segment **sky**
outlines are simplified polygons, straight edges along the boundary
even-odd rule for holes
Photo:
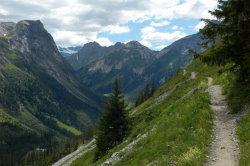
[[[17,22],[21,20],[41,20],[47,30],[53,37],[58,46],[65,47],[83,45],[86,43],[95,41],[104,46],[109,46],[119,42],[126,43],[133,40],[137,40],[142,44],[154,50],[159,50],[169,45],[173,42],[188,35],[196,33],[204,26],[204,22],[199,21],[202,18],[212,18],[208,11],[217,8],[217,0],[0,0],[0,22]]]

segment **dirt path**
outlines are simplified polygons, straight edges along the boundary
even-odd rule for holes
[[[215,116],[214,121],[214,129],[213,127],[214,135],[214,139],[210,146],[210,151],[208,155],[208,162],[204,165],[207,166],[237,166],[238,164],[239,158],[239,154],[240,152],[238,147],[237,146],[238,141],[235,132],[236,123],[236,119],[238,119],[236,115],[229,114],[229,112],[226,101],[226,96],[222,94],[222,87],[219,85],[211,85],[212,81],[212,78],[208,78],[208,84],[209,86],[207,90],[210,93],[211,97],[211,108],[214,113]]]

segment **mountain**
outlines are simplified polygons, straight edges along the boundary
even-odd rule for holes
[[[120,77],[125,93],[130,101],[134,101],[139,92],[144,88],[146,83],[150,84],[153,80],[158,88],[162,84],[170,77],[174,75],[178,68],[184,68],[193,60],[193,56],[188,53],[188,49],[192,49],[199,52],[203,49],[196,44],[200,42],[199,34],[195,34],[183,38],[177,41],[160,51],[153,51],[136,41],[132,41],[126,44],[118,43],[120,47],[114,50],[110,53],[102,51],[100,55],[96,50],[100,50],[110,48],[115,48],[116,45],[108,47],[102,47],[96,43],[94,45],[97,47],[87,47],[89,48],[83,47],[85,51],[84,57],[94,57],[94,59],[88,63],[82,64],[81,62],[82,67],[76,72],[78,72],[83,83],[92,88],[93,90],[102,94],[106,94],[110,92],[112,87],[112,81],[116,75]],[[73,67],[76,64],[69,60],[73,58],[73,55],[67,58]],[[79,53],[82,49],[75,55],[84,55]],[[95,54],[90,54],[95,50]],[[90,43],[87,45],[91,45],[94,43]]]
[[[81,48],[81,46],[69,47],[63,47],[59,46],[58,49],[62,56],[65,57],[70,56],[70,55],[78,52]]]
[[[125,45],[119,42],[112,46],[108,47],[104,47],[100,45],[96,42],[91,42],[86,44],[78,51],[78,52],[67,57],[66,58],[72,66],[73,68],[77,70],[83,66],[96,60],[117,50],[118,50]]]
[[[99,112],[102,97],[94,93],[87,87],[83,86],[75,72],[67,61],[61,56],[51,35],[44,29],[43,24],[39,21],[33,21],[25,20],[17,23],[4,22],[0,23],[0,128],[1,132],[0,137],[0,152],[1,160],[7,165],[19,158],[32,149],[39,147],[45,147],[54,142],[66,137],[81,133],[88,125],[96,123]],[[4,164],[1,161],[0,165]]]

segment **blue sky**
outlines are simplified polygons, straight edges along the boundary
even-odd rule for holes
[[[177,40],[185,36],[192,34],[197,33],[199,28],[203,27],[204,23],[200,22],[200,18],[212,18],[208,11],[216,8],[217,4],[217,0],[131,0],[59,0],[31,0],[1,0],[0,7],[0,21],[9,21],[16,22],[27,19],[32,20],[41,20],[45,27],[52,35],[57,45],[65,47],[69,46],[84,45],[85,43],[95,41],[104,46],[108,46],[120,42],[127,42],[132,40],[136,40],[149,47],[154,50],[159,50]]]
[[[123,26],[127,26],[130,30],[129,32],[118,34],[111,34],[108,32],[104,32],[98,33],[97,37],[100,38],[107,38],[112,42],[114,43],[119,42],[125,43],[129,41],[134,40],[140,41],[145,45],[155,50],[159,50],[163,48],[163,46],[165,46],[169,45],[177,39],[178,39],[178,37],[173,39],[174,40],[167,40],[150,42],[150,44],[142,42],[143,39],[141,30],[146,27],[152,27],[151,24],[152,22],[159,23],[166,21],[170,23],[169,24],[162,26],[154,27],[158,32],[167,33],[174,33],[175,31],[179,31],[183,33],[184,33],[183,36],[192,34],[197,33],[198,30],[196,26],[200,23],[200,19],[176,19],[172,20],[162,19],[160,20],[149,20],[145,21],[142,23],[131,22],[131,21],[126,24],[120,25]]]

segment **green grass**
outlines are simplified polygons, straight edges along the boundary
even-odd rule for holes
[[[81,135],[82,133],[82,132],[78,130],[71,126],[67,125],[63,123],[57,119],[55,119],[57,123],[57,125],[61,128],[65,129],[70,132],[76,135]]]
[[[153,124],[158,126],[157,130],[151,133],[150,136],[144,139],[136,145],[132,152],[127,155],[123,160],[117,163],[117,165],[144,165],[148,164],[153,161],[158,160],[160,161],[161,165],[167,165],[172,162],[176,165],[180,165],[181,163],[185,165],[201,165],[205,160],[205,155],[207,151],[207,146],[211,139],[212,115],[209,106],[209,96],[206,92],[199,91],[195,95],[188,97],[177,103],[168,108],[161,107],[162,109],[160,116],[158,116],[150,122],[148,122],[151,127]],[[158,110],[152,109],[153,112]],[[192,153],[199,153],[197,154],[190,154]]]
[[[240,166],[249,166],[250,162],[250,110],[249,106],[246,106],[247,114],[247,116],[240,120],[239,124],[238,122],[237,133],[239,137],[240,143],[239,142],[240,146],[241,155],[240,160]]]
[[[80,163],[78,162],[82,163],[81,160],[84,160],[85,162],[85,163],[90,161],[92,162],[94,158],[94,155],[92,153],[96,153],[95,152],[96,148],[92,149],[94,150],[88,152],[84,154],[84,158],[79,158],[76,160],[72,162],[71,166]],[[95,144],[95,142],[92,143],[88,146],[82,149],[79,153],[80,153],[91,147],[91,146]],[[76,156],[78,154],[74,155],[70,158],[62,163],[61,166],[65,164],[72,158]],[[88,153],[91,153],[91,154],[92,155],[88,155]]]
[[[17,55],[13,53],[6,56],[11,59],[12,60],[13,60],[17,59]]]
[[[15,119],[11,116],[5,112],[5,111],[1,106],[0,109],[0,123],[8,122],[9,123],[14,123],[15,121]]]
[[[83,166],[87,166],[93,162],[94,160],[95,155],[96,151],[96,148],[94,148],[94,149],[86,153],[81,157],[74,161],[71,165],[72,166],[79,166],[79,165]]]
[[[192,65],[188,67],[187,74],[183,77],[183,70],[179,70],[175,76],[171,78],[160,88],[156,92],[153,97],[143,103],[132,111],[136,110],[136,113],[131,115],[133,128],[127,140],[109,151],[109,153],[98,161],[94,163],[94,150],[87,153],[74,162],[74,165],[90,165],[88,164],[98,165],[102,163],[114,153],[120,150],[134,140],[153,128],[156,125],[157,129],[151,133],[145,138],[135,145],[132,151],[121,154],[126,156],[122,160],[115,164],[118,165],[146,165],[154,161],[159,161],[161,165],[169,165],[171,162],[176,165],[201,165],[206,161],[207,146],[211,140],[211,133],[213,116],[209,106],[210,102],[209,94],[205,92],[207,85],[207,77],[210,76],[215,75],[217,71],[213,66],[201,65],[199,61],[194,61]],[[164,93],[178,83],[180,84],[170,95],[157,105],[149,109],[145,109],[153,104],[156,98]],[[198,90],[195,94],[187,97],[175,103],[175,101],[193,89],[199,86],[203,89]],[[196,71],[198,70],[196,79],[187,81],[188,77],[191,75],[191,71]]]
[[[227,101],[231,110],[239,110],[245,101],[246,97],[245,86],[238,84],[237,77],[237,73],[228,72],[227,67],[210,66],[203,64],[198,60],[194,60],[187,68],[187,74],[183,77],[183,71],[179,70],[176,75],[171,78],[161,87],[157,90],[154,96],[132,110],[130,115],[132,119],[132,129],[130,134],[125,141],[112,149],[108,153],[98,161],[94,161],[95,150],[90,151],[82,156],[73,163],[73,165],[98,165],[104,162],[115,152],[119,151],[131,142],[156,126],[158,127],[146,137],[136,144],[132,150],[119,154],[125,157],[114,165],[146,165],[150,163],[161,165],[168,165],[172,163],[174,165],[197,166],[205,164],[208,146],[212,139],[213,114],[209,107],[210,103],[210,95],[205,91],[207,88],[207,77],[211,77],[214,79],[213,84],[219,84],[223,86],[223,93],[228,95]],[[239,134],[241,153],[240,165],[245,165],[249,163],[250,149],[250,137],[249,133],[250,123],[250,117],[248,113],[248,116],[240,121],[238,125],[237,132]],[[148,109],[148,107],[155,103],[155,99],[170,89],[178,84],[174,91],[160,103]],[[198,86],[202,87],[194,94],[186,97],[176,103],[175,101],[179,99],[187,93]],[[196,72],[196,78],[193,80],[188,80],[192,71]]]

